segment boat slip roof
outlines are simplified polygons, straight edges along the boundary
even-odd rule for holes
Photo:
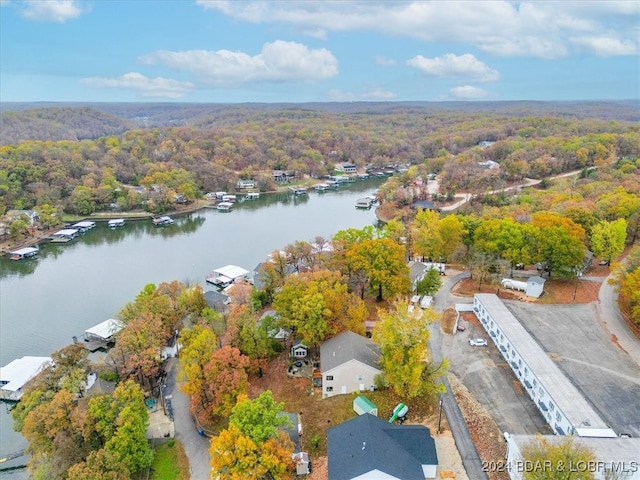
[[[84,228],[95,226],[95,222],[93,221],[82,221],[72,225],[73,227]]]
[[[32,247],[24,247],[26,248],[21,248],[21,249],[10,252],[12,254],[19,255],[23,255],[28,254],[33,252],[38,251],[38,248]]]
[[[15,392],[19,390],[30,380],[35,376],[52,361],[51,357],[24,356],[22,358],[14,360],[4,367],[0,367],[0,381],[3,390]]]
[[[86,330],[85,331],[87,334],[99,337],[103,339],[109,339],[113,335],[118,332],[124,327],[121,321],[114,319],[109,319],[105,321]]]
[[[238,266],[232,265],[228,265],[223,267],[213,270],[213,272],[218,274],[218,275],[233,279],[246,275],[250,272]]]
[[[78,233],[78,230],[76,229],[64,229],[59,231],[54,234],[56,236],[60,236],[73,235]]]
[[[487,311],[492,319],[538,380],[541,385],[574,426],[581,431],[580,435],[588,435],[586,431],[602,429],[610,431],[609,427],[574,385],[533,338],[499,298],[494,294],[475,294],[475,297]]]

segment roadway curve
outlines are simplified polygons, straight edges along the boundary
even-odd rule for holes
[[[599,300],[596,305],[598,319],[620,349],[622,349],[640,368],[640,339],[631,332],[624,320],[620,312],[617,301],[618,296],[614,286],[608,283],[612,276],[612,274],[602,282],[599,292]]]

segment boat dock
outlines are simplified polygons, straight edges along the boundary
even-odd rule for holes
[[[373,200],[372,199],[368,197],[364,197],[357,200],[356,204],[356,208],[363,209],[369,209],[371,208],[373,204]]]
[[[249,275],[250,272],[238,266],[232,265],[226,265],[228,266],[221,267],[214,270],[206,278],[206,282],[214,285],[220,288],[223,288],[235,282],[240,279],[250,280]]]
[[[125,224],[125,220],[124,218],[120,218],[118,219],[112,219],[108,221],[108,227],[114,229],[112,228],[116,228],[123,227]]]
[[[52,364],[52,357],[23,356],[22,358],[14,360],[5,366],[0,368],[0,399],[11,401],[19,401],[23,394],[23,387],[47,367]]]
[[[51,242],[56,243],[65,243],[77,238],[79,234],[79,230],[75,229],[64,229],[54,233],[51,237]]]
[[[167,216],[163,216],[159,217],[155,217],[151,220],[155,226],[165,226],[170,225],[174,223],[174,221],[171,217]]]
[[[288,186],[289,190],[293,192],[296,195],[306,195],[307,193],[307,188],[305,187],[300,187]]]
[[[96,222],[94,221],[82,221],[71,225],[70,229],[71,228],[78,230],[80,233],[84,233],[96,227]]]
[[[35,247],[26,247],[13,251],[9,252],[9,258],[12,260],[20,260],[33,257],[39,253],[39,249]]]
[[[87,349],[92,352],[102,349],[106,350],[114,341],[114,335],[124,328],[124,324],[119,320],[111,318],[96,325],[86,330],[83,335],[83,346]],[[77,337],[73,337],[74,343],[77,343]]]
[[[223,212],[227,212],[231,211],[234,205],[232,202],[222,202],[218,204],[217,203],[216,208],[217,210]]]

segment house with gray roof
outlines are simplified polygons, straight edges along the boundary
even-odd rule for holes
[[[372,480],[376,479],[394,480],[419,480],[436,478],[438,464],[438,460],[435,442],[428,428],[422,425],[391,424],[384,420],[372,415],[361,415],[328,430],[327,437],[328,475],[331,480]]]
[[[374,377],[382,372],[378,366],[380,356],[379,347],[368,338],[349,331],[345,331],[321,344],[320,351],[320,365],[322,377],[323,398],[359,391],[372,390],[374,385]]]

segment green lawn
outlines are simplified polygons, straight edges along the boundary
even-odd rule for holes
[[[154,460],[151,467],[150,480],[189,480],[189,464],[183,447],[179,441],[173,439],[155,448]]]

